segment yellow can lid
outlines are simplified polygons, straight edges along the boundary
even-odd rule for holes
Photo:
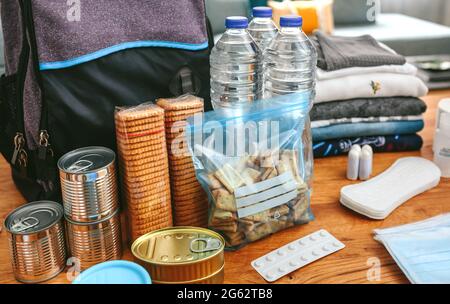
[[[215,256],[224,250],[224,239],[217,233],[208,229],[193,227],[174,227],[172,228],[167,228],[155,231],[142,236],[133,242],[131,250],[134,256],[141,260],[152,264],[167,265],[176,265],[194,263],[211,258]]]

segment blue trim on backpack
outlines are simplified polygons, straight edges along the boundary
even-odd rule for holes
[[[200,44],[194,44],[177,42],[161,41],[137,41],[133,42],[128,42],[119,44],[84,55],[71,59],[63,61],[51,62],[43,62],[39,64],[40,71],[58,69],[62,69],[70,67],[84,63],[101,58],[110,54],[124,50],[133,48],[148,47],[156,47],[173,48],[192,51],[202,50],[208,48],[208,41]]]

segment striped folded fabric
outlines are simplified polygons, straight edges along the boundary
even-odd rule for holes
[[[396,152],[420,150],[422,148],[423,142],[422,138],[416,134],[408,134],[406,135],[378,136],[372,136],[356,137],[352,138],[336,139],[314,142],[313,146],[314,156],[315,158],[319,158],[340,155],[348,153],[353,145],[369,145],[373,148],[374,152]]]

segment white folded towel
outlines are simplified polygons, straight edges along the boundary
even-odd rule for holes
[[[357,98],[395,97],[398,96],[421,97],[428,93],[428,89],[424,83],[418,78],[412,75],[388,73],[373,73],[369,74],[362,74],[317,81],[315,103],[320,103],[324,102]]]
[[[365,74],[382,73],[402,74],[411,75],[416,75],[417,71],[416,67],[409,63],[402,65],[386,65],[370,67],[354,67],[337,70],[331,71],[326,71],[319,68],[318,67],[316,75],[318,80],[325,80],[339,78],[348,76]]]

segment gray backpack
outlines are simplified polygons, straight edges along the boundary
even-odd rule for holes
[[[19,189],[28,200],[47,199],[59,200],[58,176],[56,165],[57,159],[68,151],[85,146],[104,146],[115,150],[114,110],[117,105],[135,105],[161,97],[177,96],[186,93],[192,93],[205,99],[206,109],[210,109],[209,96],[209,54],[213,43],[205,13],[204,0],[163,1],[159,0],[76,0],[62,1],[46,0],[1,0],[1,13],[4,34],[6,74],[0,78],[0,151],[11,164],[14,179]]]

